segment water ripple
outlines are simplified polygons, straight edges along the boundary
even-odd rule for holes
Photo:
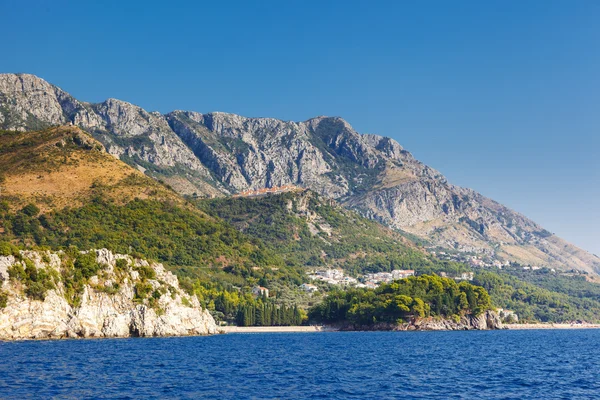
[[[212,337],[0,342],[0,398],[100,398],[109,399],[150,398],[289,399],[300,398],[323,399],[397,399],[402,398],[443,399],[600,398],[600,330],[570,330],[563,331],[431,332],[395,332],[231,334]]]

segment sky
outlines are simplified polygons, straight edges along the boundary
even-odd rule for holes
[[[343,116],[357,131],[392,137],[422,161],[443,173],[451,183],[472,188],[535,220],[545,228],[591,252],[600,255],[600,109],[600,2],[587,0],[469,1],[226,1],[53,1],[0,0],[3,39],[0,55],[0,72],[24,72],[38,75],[84,101],[99,102],[111,97],[131,102],[151,111],[191,110],[200,112],[223,111],[251,117],[269,117],[299,121],[320,115]]]

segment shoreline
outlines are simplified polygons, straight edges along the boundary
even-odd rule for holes
[[[559,330],[572,329],[600,329],[600,324],[580,324],[558,323],[528,323],[526,324],[508,324],[502,325],[508,330],[525,330],[548,329],[555,329]]]
[[[330,326],[250,326],[246,327],[230,326],[218,326],[215,333],[201,334],[179,335],[151,336],[129,336],[107,337],[98,336],[78,337],[71,338],[67,337],[49,337],[27,338],[0,338],[0,342],[41,341],[83,340],[90,339],[96,340],[107,339],[133,339],[156,338],[174,338],[188,337],[211,336],[234,333],[248,334],[253,333],[307,333],[330,332],[436,332],[462,331],[464,330],[442,329],[431,330],[427,329],[401,330],[395,329],[353,330]],[[501,329],[486,329],[489,330],[563,330],[600,329],[600,323],[596,324],[538,323],[528,323],[524,324],[504,324]]]
[[[330,326],[250,326],[246,327],[230,326],[221,326],[217,328],[218,334],[239,333],[282,333],[303,332],[307,333],[316,332],[336,332],[343,331],[338,328]],[[591,324],[541,323],[531,323],[527,324],[504,324],[502,329],[495,330],[551,330],[600,329],[600,324]],[[376,331],[410,331],[408,330],[373,330]],[[432,330],[417,330],[409,330],[413,332],[426,331],[434,331]],[[360,332],[364,330],[342,330],[347,331]],[[438,331],[453,331],[451,330],[435,330]]]
[[[245,327],[231,326],[220,326],[217,329],[218,333],[228,334],[226,333],[274,333],[297,332],[328,332],[339,331],[336,328],[324,326],[249,326]]]

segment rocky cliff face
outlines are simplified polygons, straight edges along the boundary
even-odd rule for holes
[[[74,291],[75,281],[69,277],[69,262],[64,253],[21,251],[19,256],[0,256],[0,272],[1,294],[5,301],[0,301],[0,339],[30,339],[92,337],[166,336],[214,334],[218,330],[211,315],[200,307],[197,299],[184,293],[179,287],[177,278],[158,264],[153,264],[124,255],[114,254],[104,249],[93,252],[100,269],[83,284],[80,289]],[[44,275],[45,293],[41,294],[40,289],[33,281],[27,281],[20,270],[39,283]]]
[[[494,311],[489,310],[478,316],[462,316],[458,322],[444,319],[422,319],[400,325],[396,330],[424,330],[428,331],[451,330],[492,330],[505,329],[498,314]]]
[[[495,330],[506,329],[501,320],[497,312],[490,310],[478,316],[468,315],[462,316],[458,322],[450,319],[436,318],[420,318],[404,323],[398,325],[394,324],[383,323],[367,326],[346,325],[339,328],[340,330],[359,331],[365,330],[382,331],[445,331],[468,330]]]
[[[344,205],[380,222],[423,238],[433,245],[481,255],[495,259],[517,261],[527,264],[600,272],[600,259],[558,238],[523,216],[473,191],[449,184],[440,173],[418,161],[394,140],[376,135],[360,135],[342,118],[319,117],[303,122],[289,122],[266,118],[249,118],[223,113],[202,114],[184,111],[175,111],[165,115],[149,113],[138,107],[118,100],[110,99],[98,105],[80,102],[58,88],[36,77],[29,75],[0,74],[0,127],[6,129],[31,129],[50,124],[73,123],[89,131],[104,143],[110,153],[138,167],[154,177],[165,180],[181,193],[212,196],[229,194],[244,190],[292,184],[308,188],[320,194],[336,199]]]

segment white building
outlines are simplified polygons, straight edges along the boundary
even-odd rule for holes
[[[358,283],[358,280],[355,278],[347,276],[345,276],[338,282],[343,285],[354,285]]]
[[[413,270],[393,270],[391,274],[392,278],[395,279],[404,279],[410,277],[408,276],[413,276],[415,275],[415,271]]]
[[[318,291],[318,287],[315,285],[307,283],[304,283],[299,287],[303,290],[309,293],[313,293]]]
[[[345,276],[343,270],[339,269],[327,269],[329,270],[325,270],[317,271],[317,275],[332,279],[341,279]]]
[[[256,286],[252,288],[252,293],[253,295],[258,296],[266,295],[266,297],[269,297],[269,291],[267,288],[260,286]]]
[[[465,280],[472,281],[474,277],[474,273],[472,272],[464,272],[459,275],[460,276],[455,277],[456,280]]]
[[[366,288],[371,289],[376,289],[379,285],[376,284],[376,283],[369,281],[365,283]]]
[[[499,310],[498,308],[498,314],[503,322],[518,322],[518,318],[517,314],[513,311],[500,308]]]

